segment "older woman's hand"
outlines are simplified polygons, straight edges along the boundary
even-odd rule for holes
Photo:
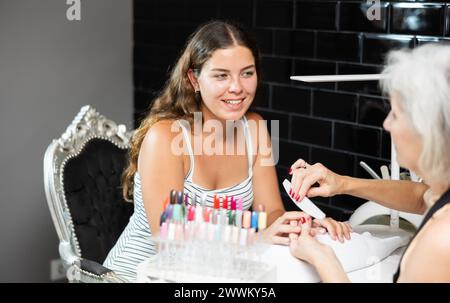
[[[328,246],[321,243],[316,239],[314,238],[312,230],[312,221],[310,217],[300,224],[302,230],[300,234],[292,233],[289,235],[290,243],[290,251],[293,256],[305,261],[313,265],[316,265],[316,261],[324,259],[322,256],[332,254],[332,249]]]
[[[311,165],[302,159],[298,159],[290,168],[290,174],[292,174],[291,183],[291,190],[290,195],[297,201],[301,201],[305,196],[310,197],[320,196],[327,197],[339,194],[342,184],[342,177],[328,169],[320,163],[318,163]],[[315,183],[319,183],[319,187],[312,187]]]

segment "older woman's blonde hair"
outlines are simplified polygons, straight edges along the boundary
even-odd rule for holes
[[[412,125],[422,139],[422,151],[418,163],[418,167],[422,172],[426,171],[427,177],[432,179],[450,182],[450,44],[427,44],[411,50],[399,50],[391,51],[387,57],[387,64],[382,74],[381,87],[384,93],[391,95],[396,94]]]

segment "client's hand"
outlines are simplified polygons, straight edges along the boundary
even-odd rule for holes
[[[349,223],[336,221],[333,219],[328,217],[320,220],[318,219],[314,219],[312,225],[313,228],[318,228],[322,227],[326,229],[330,235],[330,236],[333,240],[337,240],[338,238],[341,243],[345,242],[344,241],[344,236],[348,241],[351,238],[350,233],[352,232],[352,228]]]
[[[348,240],[351,238],[350,234],[352,231],[352,227],[348,223],[335,221],[335,220],[331,218],[317,219],[312,220],[310,216],[306,215],[305,217],[300,219],[299,222],[295,221],[291,221],[290,225],[294,226],[298,226],[302,227],[301,223],[305,223],[307,219],[312,222],[309,230],[310,235],[314,237],[315,235],[319,234],[323,234],[327,231],[332,239],[335,240],[339,239],[342,244],[344,242],[344,238]]]
[[[310,217],[303,221],[302,219],[301,227],[302,229],[300,235],[293,233],[289,233],[290,245],[290,251],[293,256],[305,261],[313,265],[316,265],[316,260],[320,260],[324,259],[323,256],[333,253],[332,249],[328,246],[321,243],[316,239],[314,238],[312,230],[312,221]]]
[[[320,163],[318,163],[311,165],[302,159],[298,159],[290,168],[290,174],[292,175],[291,182],[291,189],[290,195],[297,201],[301,201],[305,196],[310,197],[320,196],[327,197],[339,194],[342,183],[342,176],[335,173],[328,169]],[[320,185],[317,187],[311,187],[316,183]]]
[[[263,240],[270,243],[275,244],[289,245],[289,234],[292,233],[299,234],[301,230],[301,226],[294,226],[289,223],[292,221],[297,221],[303,218],[309,217],[308,215],[302,212],[296,211],[292,211],[290,212],[286,212],[281,216],[274,221],[269,227],[262,232],[262,236]]]

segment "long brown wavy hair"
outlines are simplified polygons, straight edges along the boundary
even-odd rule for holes
[[[185,47],[175,65],[170,72],[170,76],[160,94],[155,99],[148,115],[142,121],[139,127],[134,133],[131,142],[131,147],[128,154],[129,158],[127,167],[122,175],[123,193],[125,200],[132,201],[133,197],[133,177],[137,170],[137,165],[140,147],[148,131],[152,125],[161,120],[184,119],[188,121],[192,124],[194,119],[194,112],[200,111],[201,101],[199,94],[196,94],[187,76],[189,69],[193,70],[195,75],[198,76],[204,64],[212,55],[215,50],[220,49],[225,49],[237,45],[247,47],[252,53],[255,60],[255,68],[258,75],[260,75],[260,54],[255,40],[252,35],[241,26],[233,22],[216,20],[208,22],[200,26],[191,34],[186,43]]]

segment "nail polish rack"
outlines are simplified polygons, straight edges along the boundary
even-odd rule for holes
[[[273,265],[263,262],[261,256],[270,245],[262,241],[260,231],[266,228],[266,214],[262,208],[258,213],[242,210],[242,199],[214,196],[214,208],[206,206],[206,198],[202,197],[199,202],[196,197],[192,199],[186,194],[182,203],[183,194],[179,192],[171,191],[170,200],[166,199],[161,221],[160,234],[153,239],[157,248],[158,253],[151,258],[146,271],[150,279],[155,280],[181,282],[260,282],[269,281],[275,273]]]

